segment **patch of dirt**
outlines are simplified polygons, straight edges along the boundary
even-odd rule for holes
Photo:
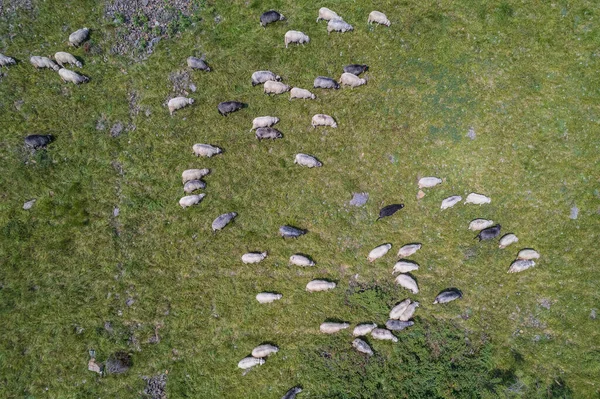
[[[191,90],[193,93],[196,89],[196,86],[194,85],[188,72],[186,70],[174,72],[169,75],[169,79],[173,85],[173,90],[177,95],[188,96],[189,94],[188,90]]]
[[[146,386],[143,392],[146,397],[152,399],[166,399],[167,397],[166,391],[167,375],[165,374],[161,374],[151,377],[142,377],[146,382]]]
[[[16,12],[20,10],[30,12],[34,10],[33,4],[31,0],[0,0],[0,17],[10,17],[15,16]]]

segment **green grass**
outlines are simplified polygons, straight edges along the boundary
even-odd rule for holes
[[[0,397],[11,398],[140,397],[145,384],[141,377],[167,372],[169,398],[280,397],[292,386],[302,384],[306,398],[439,397],[598,397],[600,372],[599,321],[590,318],[591,309],[599,309],[598,266],[600,78],[597,69],[600,6],[593,2],[444,1],[438,2],[290,2],[199,2],[199,22],[171,38],[162,40],[147,60],[139,62],[109,53],[117,34],[113,22],[103,18],[104,5],[93,2],[34,2],[34,11],[0,17],[0,52],[20,60],[0,80],[0,319]],[[398,344],[369,340],[376,353],[370,360],[352,350],[349,331],[326,337],[317,331],[325,319],[384,323],[390,307],[407,296],[421,302],[413,327],[399,334]],[[265,68],[279,73],[287,84],[311,89],[316,75],[338,77],[348,62],[370,65],[368,86],[332,92],[316,89],[317,101],[287,101],[287,95],[268,97],[250,83],[251,72]],[[50,70],[35,71],[28,61],[30,55],[49,55],[63,49],[83,59],[88,85],[66,85]],[[164,104],[176,93],[168,75],[184,71],[187,56],[205,54],[213,72],[188,72],[198,90],[190,95],[196,103],[170,116]],[[422,292],[414,296],[392,284],[393,253],[407,242],[423,242],[423,249],[411,258],[422,266],[414,275]],[[491,218],[519,237],[518,243],[502,251],[493,243],[478,243],[466,226],[476,217]],[[197,206],[183,211],[176,202],[183,195],[180,172],[192,167],[209,167],[205,200]],[[125,375],[100,377],[86,370],[90,348],[101,362],[117,350],[131,351],[134,365]],[[248,130],[254,116],[278,115],[283,140],[258,142]],[[281,351],[243,377],[236,364],[261,342],[274,342]],[[315,24],[318,6],[331,7],[356,28],[352,33],[327,35],[325,23]],[[543,255],[535,268],[517,275],[505,274],[519,248],[534,247]],[[440,212],[442,198],[471,192],[489,194],[493,203],[479,207],[462,205]],[[66,46],[68,34],[85,25],[92,29],[92,42],[103,51],[92,54]],[[23,137],[32,133],[53,134],[57,141],[33,155],[23,148]],[[192,156],[193,143],[208,143],[225,148],[225,154],[206,160]],[[312,278],[329,278],[339,284],[332,292],[307,294],[303,287]],[[447,287],[460,287],[464,299],[443,306],[431,305],[436,294]],[[429,175],[443,177],[445,182],[417,201],[417,178]],[[310,44],[284,49],[283,36],[288,29],[302,30],[312,38]],[[258,23],[259,14],[271,8],[279,9],[289,20],[262,29]],[[216,111],[218,101],[241,100],[250,106],[224,119]],[[322,112],[335,116],[339,129],[311,129],[310,116]],[[216,216],[232,210],[239,214],[234,223],[215,235],[209,226]],[[292,164],[297,152],[313,153],[325,166],[309,170]],[[281,240],[276,231],[285,223],[310,230],[298,240]],[[365,261],[369,250],[385,241],[393,244],[392,253],[372,264]],[[318,264],[308,270],[287,265],[293,253],[308,253]],[[399,214],[375,223],[379,208],[397,201],[407,205]],[[383,10],[392,22],[391,28],[365,24],[371,9]],[[264,290],[284,293],[282,301],[259,306],[253,296]],[[242,265],[241,254],[267,250],[270,256],[259,265]],[[352,192],[368,191],[371,197],[364,208],[349,207]],[[114,139],[108,131],[117,120],[130,128]],[[129,112],[129,95],[136,93],[140,113]],[[22,210],[23,202],[38,198],[31,211]],[[568,219],[572,205],[580,209],[577,220]],[[476,130],[476,140],[465,137],[470,126]],[[105,130],[95,129],[100,118],[107,120]],[[157,329],[160,343],[147,343]]]

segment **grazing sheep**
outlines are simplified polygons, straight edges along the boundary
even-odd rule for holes
[[[424,177],[419,180],[418,185],[419,188],[430,188],[442,183],[442,179],[435,177]]]
[[[414,314],[417,307],[419,307],[420,303],[418,302],[411,302],[407,307],[398,319],[401,321],[408,321]]]
[[[535,261],[531,260],[522,259],[518,259],[513,262],[510,267],[507,273],[515,273],[523,271],[535,266]]]
[[[328,77],[320,76],[319,76],[315,79],[313,84],[314,88],[335,89],[339,89],[339,84],[333,79]]]
[[[198,157],[202,156],[207,157],[211,157],[215,155],[220,154],[222,153],[222,149],[208,144],[194,144],[193,147],[193,153]]]
[[[267,357],[270,355],[279,351],[279,348],[273,345],[268,344],[264,344],[258,346],[253,349],[251,353],[253,357],[258,358],[262,358]]]
[[[324,20],[329,21],[335,19],[341,19],[341,17],[335,12],[325,7],[319,8],[318,17],[316,21],[317,22],[321,21],[319,20]]]
[[[512,244],[518,242],[518,237],[514,234],[510,233],[505,235],[499,240],[499,248],[503,249]]]
[[[518,253],[517,258],[518,259],[530,260],[535,259],[539,259],[540,255],[536,250],[527,248],[529,249],[523,249]]]
[[[353,30],[353,27],[342,19],[331,19],[333,20],[329,20],[327,27],[328,34],[332,32],[332,31],[344,33]]]
[[[401,247],[398,252],[397,256],[400,257],[407,257],[412,255],[418,251],[422,246],[422,244],[418,243],[414,244],[408,244]]]
[[[476,219],[472,221],[471,221],[469,225],[469,229],[473,231],[479,231],[489,227],[493,225],[495,221],[483,219]]]
[[[392,308],[389,314],[389,318],[392,319],[399,319],[411,303],[412,301],[409,299],[405,299]]]
[[[261,365],[265,363],[265,360],[261,358],[249,357],[247,357],[239,361],[238,366],[239,368],[244,369],[248,369],[253,367],[257,365]]]
[[[349,327],[348,323],[326,322],[325,322],[320,325],[320,330],[322,333],[331,334],[338,332]]]
[[[256,297],[257,301],[262,304],[266,303],[270,303],[280,299],[282,298],[282,294],[278,294],[267,292],[263,292],[256,295]]]
[[[171,115],[172,115],[174,111],[178,110],[194,103],[194,99],[190,98],[182,97],[177,97],[170,99],[168,102],[168,108]]]
[[[77,30],[69,35],[69,42],[73,46],[77,47],[78,46],[85,41],[86,41],[91,31],[87,28],[82,28],[78,30]]]
[[[300,88],[294,87],[293,87],[290,92],[290,100],[295,98],[304,99],[314,99],[316,98],[315,94],[312,93],[308,90]]]
[[[204,55],[200,58],[190,56],[190,57],[187,58],[187,66],[195,70],[200,70],[208,72],[212,70],[211,69],[204,60]]]
[[[280,120],[279,118],[270,116],[265,116],[261,117],[258,117],[253,119],[253,125],[251,129],[249,130],[251,131],[258,128],[265,127],[270,127],[278,123]]]
[[[227,116],[230,112],[231,113],[235,112],[243,108],[247,107],[247,105],[243,103],[236,101],[228,101],[226,102],[222,102],[218,104],[218,109],[219,113],[223,116]]]
[[[182,172],[182,183],[184,184],[189,181],[194,180],[199,180],[210,173],[210,169],[203,168],[205,169],[189,169]]]
[[[350,86],[352,88],[364,85],[367,83],[366,79],[362,78],[360,78],[356,75],[351,73],[344,72],[341,76],[339,83],[346,86]]]
[[[398,211],[404,208],[404,204],[393,204],[385,206],[381,209],[380,210],[378,218],[375,220],[377,221],[383,218],[388,217],[393,215]]]
[[[488,197],[484,195],[474,193],[470,193],[467,197],[465,203],[466,204],[474,204],[479,205],[484,204],[491,203],[491,199]]]
[[[390,340],[393,342],[398,342],[398,339],[392,333],[392,332],[386,329],[379,328],[375,328],[371,333],[371,335],[374,339],[381,340]]]
[[[252,74],[251,79],[252,86],[257,86],[255,85],[263,84],[269,81],[277,81],[277,82],[281,81],[281,77],[268,70],[264,70],[266,71],[257,71]]]
[[[385,325],[387,329],[391,330],[392,331],[400,331],[404,329],[413,325],[414,325],[414,321],[405,321],[395,320],[391,319],[393,320],[388,320]]]
[[[56,52],[54,56],[55,59],[58,64],[62,67],[64,67],[64,64],[71,64],[75,65],[80,68],[82,67],[82,63],[75,58],[72,54],[65,52]]]
[[[264,93],[267,94],[282,94],[290,90],[292,88],[291,87],[283,83],[269,80],[270,81],[265,82],[264,85]]]
[[[378,326],[374,323],[369,323],[371,324],[365,323],[367,324],[360,324],[355,327],[353,331],[353,336],[364,336],[369,334],[373,329],[377,327]]]
[[[313,280],[306,284],[306,291],[311,292],[317,292],[330,290],[335,288],[336,287],[336,283],[327,281],[325,280]]]
[[[373,355],[373,352],[371,348],[366,342],[359,338],[357,338],[353,340],[352,345],[357,351],[368,355]]]
[[[24,142],[26,146],[34,149],[43,148],[44,148],[54,140],[54,137],[51,135],[27,135],[29,136],[25,137]]]
[[[310,155],[299,153],[300,154],[296,154],[294,163],[298,164],[299,165],[311,168],[316,167],[321,167],[322,165],[323,164],[314,157]]]
[[[263,128],[258,128],[255,133],[255,135],[258,140],[267,139],[274,139],[281,138],[283,137],[282,133],[278,130],[270,127],[267,127]]]
[[[289,390],[286,393],[281,399],[295,399],[297,394],[301,392],[302,392],[302,388],[298,387],[294,387]]]
[[[306,231],[301,229],[285,225],[287,226],[281,226],[279,229],[279,233],[284,239],[287,238],[296,238],[302,235],[306,234]]]
[[[299,254],[295,254],[290,257],[290,264],[298,266],[302,266],[306,267],[315,265],[315,262],[310,259],[307,257]]]
[[[4,66],[15,65],[16,63],[15,59],[12,58],[8,56],[4,55],[0,53],[0,67]]]
[[[366,72],[369,68],[369,66],[364,64],[352,64],[344,66],[343,71],[343,72],[348,73],[350,73],[358,76],[359,75],[364,72]]]
[[[248,253],[244,254],[241,258],[243,263],[246,264],[251,264],[258,263],[265,259],[267,256],[267,251],[260,253]]]
[[[407,261],[399,261],[394,265],[392,274],[399,273],[406,273],[417,270],[419,269],[419,265],[416,263],[411,262]]]
[[[462,200],[462,197],[457,195],[456,196],[452,196],[447,198],[442,201],[441,208],[443,210],[452,207]]]
[[[402,287],[410,291],[414,294],[417,294],[419,291],[416,281],[410,276],[406,274],[401,274],[396,277],[395,282]]]
[[[378,11],[372,11],[369,15],[368,19],[368,23],[372,23],[374,22],[379,24],[384,25],[389,27],[391,23],[390,22],[386,15]]]
[[[448,290],[444,290],[438,294],[433,303],[434,304],[441,304],[450,302],[460,298],[462,298],[462,294],[459,290],[455,289],[446,289]]]
[[[493,226],[482,230],[475,238],[478,238],[480,242],[483,240],[490,240],[495,238],[500,234],[501,226],[500,224],[495,225],[497,226]]]
[[[55,71],[59,71],[60,67],[50,59],[46,57],[36,56],[31,56],[30,59],[31,64],[38,69],[43,68],[47,68],[52,69]]]
[[[314,129],[318,126],[330,126],[333,128],[337,128],[337,124],[333,117],[330,116],[325,114],[315,114],[312,118],[312,119],[311,123]]]
[[[89,78],[85,76],[79,74],[73,71],[69,70],[65,68],[61,68],[58,72],[59,75],[64,82],[70,82],[75,84],[79,84],[84,83],[89,81]]]
[[[285,45],[286,49],[290,43],[296,43],[300,44],[309,43],[310,41],[310,37],[303,33],[304,32],[289,30],[291,31],[287,31],[284,38]]]
[[[207,194],[201,193],[203,194],[191,195],[182,197],[179,201],[179,205],[184,209],[191,206],[195,205],[201,202],[202,200],[206,195]]]
[[[281,21],[286,19],[283,15],[278,12],[274,10],[270,10],[265,12],[260,16],[260,25],[264,27],[269,24],[274,22]]]
[[[212,222],[212,228],[213,232],[215,232],[221,230],[225,227],[237,216],[237,212],[231,212],[220,215]]]
[[[186,182],[184,185],[184,192],[188,194],[192,193],[192,192],[200,189],[204,189],[206,187],[206,183],[204,181],[200,180],[193,180]]]
[[[378,246],[369,252],[367,259],[370,262],[372,262],[379,258],[383,257],[387,252],[391,249],[392,245],[388,243],[386,243]]]

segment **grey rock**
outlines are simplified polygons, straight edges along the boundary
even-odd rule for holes
[[[466,136],[472,140],[474,140],[476,138],[476,134],[474,128],[472,127],[470,127]]]
[[[575,206],[573,206],[570,211],[570,219],[574,219],[573,220],[577,219],[579,211],[579,209]]]
[[[111,136],[114,137],[118,137],[122,133],[123,129],[124,128],[122,123],[121,122],[117,122],[111,127],[110,132]]]
[[[167,395],[166,391],[167,375],[165,374],[161,374],[151,377],[142,377],[146,382],[146,386],[143,393],[151,399],[166,399]]]
[[[36,201],[36,199],[33,199],[28,201],[23,204],[23,208],[24,210],[28,210],[31,209]]]
[[[368,201],[369,197],[369,193],[365,192],[361,192],[363,193],[353,193],[353,197],[350,201],[350,205],[357,206],[355,207],[360,207],[362,206]]]
[[[594,320],[595,320],[597,316],[596,309],[592,309],[590,314],[590,318]]]

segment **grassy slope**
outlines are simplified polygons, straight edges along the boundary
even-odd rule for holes
[[[0,50],[23,61],[0,80],[1,145],[0,258],[1,305],[0,390],[3,397],[40,397],[139,396],[144,384],[140,377],[168,371],[170,397],[279,397],[293,384],[303,384],[306,397],[354,397],[407,395],[460,396],[461,379],[441,371],[455,352],[461,360],[474,351],[476,359],[459,363],[471,390],[489,383],[501,392],[545,397],[554,394],[588,397],[598,394],[599,354],[598,322],[588,316],[597,305],[598,139],[597,7],[591,2],[540,4],[442,1],[434,4],[377,2],[394,24],[390,28],[366,26],[370,4],[325,3],[356,27],[354,33],[327,36],[324,23],[314,24],[317,7],[299,2],[209,4],[202,14],[206,21],[174,40],[162,41],[149,60],[137,64],[108,54],[113,30],[92,3],[63,7],[39,3],[37,23],[20,14],[21,29],[0,27]],[[371,248],[386,241],[398,246],[418,240],[425,246],[413,259],[420,263],[417,327],[401,336],[400,344],[372,343],[378,355],[367,363],[349,347],[350,335],[319,336],[318,325],[327,318],[384,323],[389,306],[410,295],[392,285],[392,255],[370,265],[364,259]],[[276,70],[287,83],[310,89],[315,75],[339,76],[343,64],[361,61],[370,65],[368,86],[331,92],[316,90],[317,102],[288,101],[286,96],[268,98],[248,83],[252,70]],[[94,57],[76,49],[93,81],[80,87],[63,84],[53,72],[32,70],[27,57],[62,50],[68,33],[83,25],[94,29],[93,38],[106,52]],[[167,76],[183,68],[186,56],[205,53],[214,73],[193,73],[196,104],[170,117],[163,103],[175,94]],[[117,349],[136,350],[127,340],[133,332],[143,351],[134,351],[134,368],[125,376],[98,378],[86,370],[87,350],[94,347],[101,361]],[[192,167],[209,167],[207,197],[200,206],[182,212],[176,202],[181,195],[180,171]],[[490,243],[476,244],[466,226],[475,217],[491,218],[519,236],[519,244],[502,251]],[[235,364],[262,341],[276,342],[282,350],[264,365],[242,378]],[[284,140],[258,143],[248,131],[253,116],[278,115]],[[535,247],[543,256],[536,269],[513,276],[505,273],[518,248]],[[438,210],[442,198],[474,191],[492,196],[492,204]],[[21,148],[24,135],[52,132],[58,138],[48,151],[31,157]],[[94,127],[102,115],[137,127],[115,139]],[[315,276],[338,280],[338,290],[309,296],[302,287]],[[191,156],[191,144],[204,141],[226,148],[223,156],[201,160]],[[464,300],[441,307],[430,305],[437,293],[450,285],[463,289]],[[257,23],[258,14],[271,7],[282,10],[289,21],[263,29]],[[284,49],[282,37],[287,29],[300,29],[312,37],[309,45]],[[224,119],[216,113],[217,102],[232,99],[248,102],[249,108]],[[275,232],[285,222],[309,229],[311,233],[295,241],[282,241]],[[416,179],[429,174],[447,179],[417,202]],[[214,236],[209,225],[218,214],[234,210],[240,214],[233,225]],[[318,111],[334,115],[340,128],[311,130],[309,117]],[[319,264],[313,270],[288,267],[286,258],[297,252],[310,254]],[[380,205],[403,200],[407,207],[394,217],[374,224]],[[292,164],[296,152],[315,154],[325,167],[310,171]],[[258,265],[242,265],[238,257],[250,250],[269,250],[270,258]],[[282,291],[284,299],[269,306],[258,306],[253,295],[262,290]],[[346,205],[353,191],[369,191],[367,207],[352,210]],[[128,93],[137,92],[142,113],[129,115]],[[364,287],[381,287],[362,292],[348,283],[355,274]],[[161,343],[146,344],[158,324]],[[38,198],[31,212],[21,210],[23,201]],[[573,204],[581,210],[577,221],[567,218]],[[478,135],[473,142],[464,136],[471,125]],[[474,342],[453,344],[464,333]],[[106,320],[113,324],[113,335],[103,330]],[[539,306],[543,298],[552,301],[550,310]],[[117,221],[111,216],[115,205],[121,209]],[[13,103],[23,99],[20,111]]]

